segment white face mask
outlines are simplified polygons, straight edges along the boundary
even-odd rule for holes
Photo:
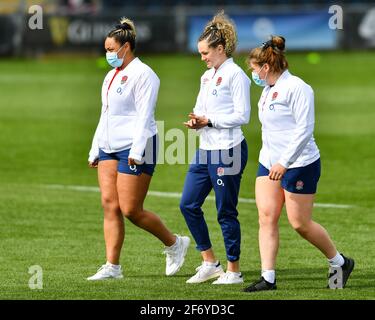
[[[122,49],[125,44],[122,46],[121,46],[117,52],[107,52],[106,55],[106,59],[109,65],[115,68],[116,67],[121,67],[121,66],[123,63],[123,58],[118,58],[118,52]]]

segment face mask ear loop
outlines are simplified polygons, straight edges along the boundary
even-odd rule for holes
[[[119,58],[118,53],[120,52],[118,51],[122,51],[120,50],[125,46],[126,42],[119,48],[119,49],[116,53],[117,57]],[[123,57],[119,59],[125,59],[124,58],[126,54],[124,53]]]
[[[264,81],[265,81],[268,82],[266,81],[269,73],[269,72],[268,70],[264,79]]]
[[[260,78],[260,73],[264,67],[266,65],[264,64],[259,71],[258,74],[259,80]],[[262,79],[261,78],[261,80],[262,80]],[[265,79],[264,78],[264,80],[265,80]]]

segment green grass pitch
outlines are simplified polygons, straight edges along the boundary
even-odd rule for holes
[[[97,186],[96,170],[87,168],[87,155],[100,112],[100,87],[106,72],[94,58],[27,60],[0,59],[0,217],[0,299],[266,299],[375,299],[375,274],[374,267],[375,235],[375,121],[374,60],[372,52],[322,52],[317,64],[309,63],[306,53],[291,53],[287,55],[291,72],[301,77],[314,88],[316,103],[316,120],[315,137],[321,152],[322,164],[322,175],[316,199],[318,203],[346,204],[353,206],[349,209],[316,207],[313,218],[327,228],[339,249],[356,260],[356,267],[345,290],[326,290],[327,262],[323,255],[295,233],[289,225],[284,212],[280,222],[280,246],[277,271],[278,279],[278,291],[255,294],[242,293],[239,286],[188,285],[184,283],[200,262],[200,256],[192,244],[188,252],[185,265],[175,277],[164,277],[165,262],[161,242],[126,221],[126,238],[121,257],[125,278],[120,281],[89,282],[85,280],[105,261],[104,242],[102,232],[102,213],[99,193],[54,188],[50,185]],[[156,115],[157,120],[164,120],[166,129],[179,128],[185,131],[182,125],[194,105],[201,73],[206,69],[198,56],[178,55],[141,56],[159,75],[161,82]],[[242,270],[246,284],[259,277],[260,262],[257,238],[258,224],[256,206],[251,203],[240,203],[238,207],[242,231]],[[257,117],[257,103],[261,89],[253,85],[251,91],[252,115],[250,124],[243,128],[249,145],[249,159],[242,182],[240,196],[244,198],[254,198],[254,185],[260,141],[260,126]],[[182,234],[189,234],[178,207],[179,199],[149,196],[144,206],[159,214],[172,231]],[[163,165],[158,166],[150,190],[166,192],[181,192],[187,165]],[[225,262],[225,251],[213,201],[206,201],[204,208],[214,248],[220,261]],[[43,270],[43,290],[31,290],[28,285],[31,276],[28,271],[31,265],[40,265]],[[245,56],[236,56],[235,61],[245,68]]]

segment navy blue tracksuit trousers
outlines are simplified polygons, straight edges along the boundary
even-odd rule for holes
[[[227,260],[233,262],[239,260],[240,254],[241,234],[239,221],[237,220],[238,212],[236,208],[238,203],[238,198],[242,174],[247,162],[248,152],[245,138],[240,144],[228,150],[206,150],[198,149],[195,157],[189,168],[185,181],[182,197],[180,204],[180,208],[191,233],[195,240],[199,251],[205,251],[212,247],[206,222],[204,218],[204,214],[201,208],[207,196],[213,188],[215,193],[216,205],[218,216],[217,218],[222,230],[226,252]]]

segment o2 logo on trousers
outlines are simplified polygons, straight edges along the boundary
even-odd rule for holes
[[[129,167],[131,171],[136,172],[137,170],[137,166],[135,165],[130,165]]]
[[[224,183],[222,179],[217,179],[217,185],[222,186],[224,186]]]

